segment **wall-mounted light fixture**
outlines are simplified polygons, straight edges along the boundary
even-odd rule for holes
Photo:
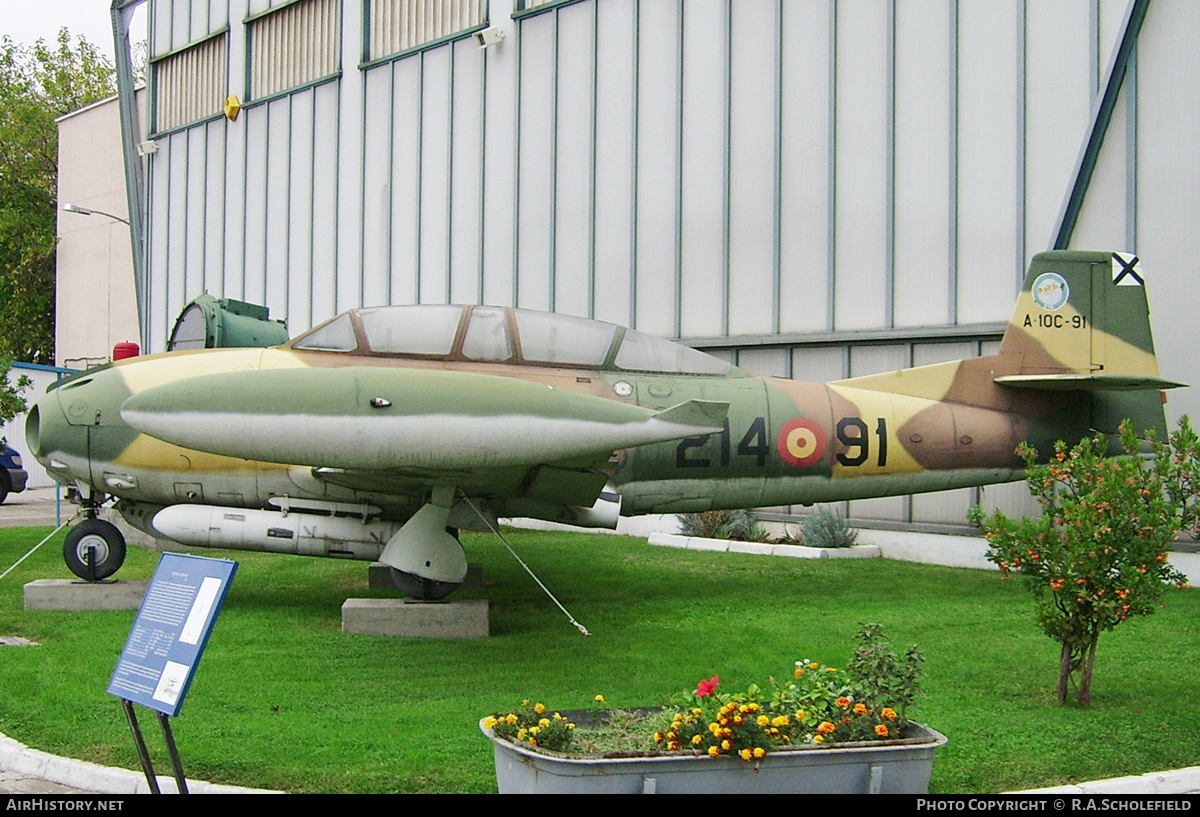
[[[485,49],[499,44],[505,39],[505,30],[495,26],[491,26],[474,33],[474,37],[478,44],[480,49]]]
[[[63,211],[80,215],[88,216],[93,215],[100,215],[123,223],[129,226],[130,222],[126,219],[106,212],[88,208],[71,203],[65,203],[62,207]]]
[[[157,153],[158,147],[156,140],[147,140],[137,143],[136,148],[138,155],[142,157]]]

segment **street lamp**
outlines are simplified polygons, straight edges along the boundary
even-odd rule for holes
[[[65,203],[62,207],[62,211],[87,216],[94,215],[101,215],[130,226],[129,220],[116,215],[101,211],[88,208],[71,203]]]

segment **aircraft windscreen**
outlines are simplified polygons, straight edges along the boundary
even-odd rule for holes
[[[553,314],[515,310],[523,358],[528,361],[564,365],[582,365],[598,367],[604,363],[616,331],[616,326],[587,319]]]
[[[362,309],[357,311],[371,352],[387,354],[448,355],[452,349],[463,307],[454,305],[408,305]]]
[[[632,330],[627,330],[615,360],[616,367],[627,370],[691,374],[726,375],[732,370],[731,364],[681,344]]]
[[[354,351],[357,346],[357,341],[349,314],[342,314],[297,340],[292,348],[322,351],[336,351],[347,352]]]

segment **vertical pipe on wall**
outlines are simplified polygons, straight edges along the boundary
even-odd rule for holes
[[[685,29],[684,0],[677,0],[677,43],[676,52],[677,62],[676,85],[677,108],[676,113],[676,192],[675,215],[674,268],[674,334],[677,338],[682,335],[682,267],[683,215],[683,157],[684,95],[684,43]]]
[[[949,264],[947,285],[948,305],[948,316],[951,323],[958,323],[958,258],[959,166],[959,95],[958,82],[959,60],[959,37],[958,0],[947,0],[949,11],[949,52],[948,79],[949,91],[948,180],[949,184],[948,199],[949,224],[948,229],[949,246],[947,256]]]
[[[640,56],[641,43],[640,36],[640,0],[634,0],[633,16],[632,45],[631,133],[630,156],[630,228],[628,290],[629,294],[628,325],[632,327],[637,325],[637,291],[638,269],[637,261],[639,244],[638,193],[639,153],[638,149],[640,128],[639,122]]]
[[[1027,0],[1018,4],[1016,11],[1017,17],[1017,53],[1014,60],[1017,74],[1016,81],[1016,102],[1017,106],[1015,128],[1016,155],[1015,216],[1015,248],[1014,271],[1015,277],[1014,292],[1020,287],[1024,277],[1026,254],[1027,186],[1027,101],[1028,45]]]
[[[733,21],[732,0],[726,0],[724,17],[725,37],[725,45],[723,150],[722,233],[722,281],[721,330],[723,335],[728,335],[730,331],[731,265],[731,209],[732,183],[731,179],[732,167],[732,82],[733,60]]]
[[[782,295],[782,221],[783,115],[783,0],[777,0],[774,11],[775,36],[774,41],[774,117],[773,176],[774,180],[773,203],[772,290],[771,297],[771,331],[776,334],[781,331]],[[786,376],[791,377],[792,365],[792,356],[787,354],[785,368]]]
[[[1138,252],[1138,114],[1138,51],[1136,42],[1130,51],[1126,71],[1126,78],[1124,83],[1126,108],[1126,224],[1125,249],[1130,252]]]
[[[886,93],[887,101],[886,122],[885,197],[885,324],[888,329],[895,326],[896,303],[895,280],[896,270],[895,245],[896,191],[896,0],[887,0],[887,15]]]
[[[589,177],[588,224],[587,297],[587,317],[595,319],[596,281],[596,267],[595,262],[596,246],[597,194],[597,121],[598,93],[599,3],[593,3],[591,25],[591,77],[590,87],[591,99],[590,110]]]
[[[135,283],[135,288],[141,349],[150,351],[149,313],[147,300],[149,284],[145,254],[145,181],[140,158],[136,149],[139,133],[129,36],[129,23],[135,8],[145,0],[112,0],[110,11],[117,68],[118,103],[120,115],[127,201]]]
[[[832,332],[835,328],[837,263],[836,250],[837,225],[836,221],[837,187],[836,161],[837,157],[837,61],[838,54],[837,33],[837,0],[829,0],[829,24],[828,28],[829,42],[828,132],[827,221],[827,284],[826,329]]]

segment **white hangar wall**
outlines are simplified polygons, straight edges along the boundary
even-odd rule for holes
[[[489,302],[600,318],[713,349],[755,372],[824,380],[969,355],[993,348],[1031,255],[1050,246],[1131,0],[837,0],[580,0],[539,3],[486,0],[151,0],[151,131],[159,150],[147,157],[149,317],[153,342],[163,344],[178,310],[200,291],[264,303],[296,332],[351,306],[390,302]],[[1164,374],[1194,380],[1184,355],[1185,311],[1200,293],[1187,261],[1196,256],[1198,95],[1194,40],[1200,9],[1188,0],[1154,0],[1071,247],[1136,250],[1149,270]],[[850,502],[855,517],[959,523],[979,492]],[[504,31],[503,42],[481,51],[470,34],[488,24]],[[1022,486],[987,488],[984,502],[1020,503]],[[220,114],[227,93],[243,104],[235,122]],[[1197,401],[1187,393],[1170,404],[1175,414]]]

